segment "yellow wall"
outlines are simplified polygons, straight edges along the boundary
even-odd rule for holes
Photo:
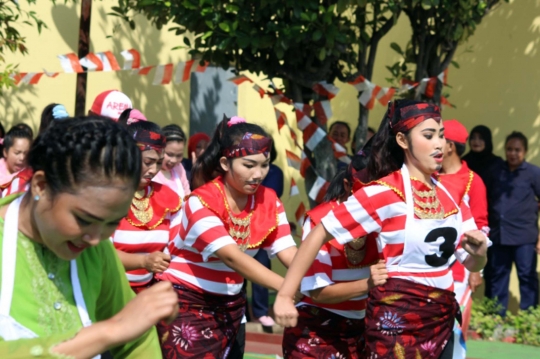
[[[469,42],[461,45],[456,57],[461,69],[451,68],[449,73],[450,101],[458,107],[444,109],[444,118],[456,118],[463,122],[469,129],[478,124],[485,124],[493,129],[496,152],[501,156],[504,137],[514,129],[528,134],[531,145],[527,159],[540,166],[540,66],[538,50],[540,46],[540,0],[515,0],[503,5],[485,19]],[[135,48],[141,52],[143,65],[174,63],[188,58],[185,50],[170,50],[175,46],[183,44],[180,38],[165,30],[159,32],[149,25],[143,17],[136,17],[137,29],[133,31],[121,20],[105,15],[116,1],[93,2],[91,33],[91,52],[113,50],[122,66],[121,50]],[[140,108],[150,119],[162,124],[173,122],[180,124],[187,133],[189,129],[189,83],[155,86],[151,84],[153,77],[153,70],[147,77],[134,75],[127,72],[89,73],[87,104],[88,109],[94,97],[102,91],[114,88],[121,90],[131,97],[135,107]],[[76,52],[80,4],[51,6],[49,1],[42,1],[32,7],[49,26],[39,36],[33,28],[21,29],[31,53],[27,57],[7,55],[7,62],[19,63],[19,69],[24,72],[39,71],[45,68],[49,71],[61,71],[56,55]],[[14,122],[24,121],[37,127],[41,110],[51,102],[61,102],[73,113],[75,97],[75,74],[63,74],[54,79],[44,77],[37,86],[26,85],[6,92],[0,99],[1,122],[7,127]],[[277,164],[285,169],[286,183],[283,199],[291,221],[301,199],[307,202],[301,179],[297,171],[287,167],[283,152],[284,148],[293,148],[286,129],[278,133],[272,104],[268,98],[263,99],[246,83],[239,87],[238,113],[249,121],[261,124],[274,135],[280,155]],[[385,66],[396,62],[397,56],[388,46],[393,41],[404,47],[411,32],[406,17],[402,16],[397,24],[380,44],[373,80],[377,85],[388,86],[385,77],[389,76]],[[355,89],[346,84],[337,84],[342,90],[332,102],[333,120],[345,120],[354,125],[358,116],[358,104]],[[377,128],[385,108],[377,104],[370,117],[369,125]],[[288,195],[291,176],[295,178],[303,195],[290,198]],[[262,87],[269,85],[260,78],[250,76]],[[512,280],[513,293],[517,293],[515,274]],[[294,126],[294,118],[289,110],[289,122]],[[287,107],[281,104],[279,108],[285,111]]]

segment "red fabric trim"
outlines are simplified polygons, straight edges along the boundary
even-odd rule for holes
[[[158,183],[152,182],[145,190],[147,194],[151,186],[152,191],[150,199],[150,205],[153,210],[153,218],[146,224],[141,223],[134,215],[131,210],[131,206],[126,218],[132,225],[146,229],[153,229],[160,224],[168,213],[174,214],[180,210],[182,202],[182,200],[171,188]]]

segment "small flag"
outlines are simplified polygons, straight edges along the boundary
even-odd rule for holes
[[[347,164],[351,163],[351,160],[347,153],[347,151],[345,147],[334,141],[333,141],[332,145],[334,153],[334,157],[340,161]]]
[[[175,73],[174,78],[174,83],[177,84],[185,82],[189,80],[190,80],[191,74],[193,71],[193,66],[195,62],[195,60],[191,60],[184,62],[180,62],[177,64]]]
[[[297,155],[290,151],[286,150],[286,152],[287,162],[289,166],[294,168],[298,170],[300,170],[301,163],[301,159]]]
[[[322,203],[324,196],[325,195],[330,183],[323,178],[319,176],[318,176],[309,193],[309,197],[313,200],[318,203]]]
[[[299,195],[299,190],[294,179],[291,179],[290,197],[292,197],[296,195]]]
[[[313,90],[320,95],[323,96],[327,97],[328,99],[332,99],[336,96],[339,91],[339,88],[325,81],[317,83],[313,86]]]
[[[33,84],[31,85],[37,84],[43,75],[45,73],[39,72],[41,73],[37,73],[33,72],[35,73],[18,73],[13,75],[12,77],[13,81],[14,79],[15,85],[19,85],[20,83],[25,84]]]
[[[133,73],[135,73],[139,75],[148,75],[148,73],[156,66],[149,66],[145,67],[136,69],[133,70]]]
[[[301,202],[295,212],[295,217],[297,222],[302,226],[304,221],[304,215],[305,217],[306,210],[305,206],[303,202]]]
[[[388,102],[392,100],[393,96],[395,95],[396,89],[391,87],[387,87],[385,88],[381,88],[381,90],[377,95],[377,99],[383,106],[387,106]]]
[[[307,171],[312,165],[310,160],[308,156],[306,155],[304,151],[302,151],[301,158],[300,172],[301,176],[305,178]]]
[[[153,85],[165,85],[170,83],[172,79],[173,73],[173,64],[167,64],[165,65],[159,65],[156,67],[156,71],[154,76]]]
[[[316,116],[319,120],[322,125],[325,125],[332,116],[332,111],[331,107],[330,102],[329,100],[325,100],[323,101],[315,102],[314,107],[315,112]]]
[[[274,108],[278,125],[278,130],[281,130],[282,127],[286,125],[287,121],[286,115],[278,109]]]
[[[236,76],[229,79],[227,80],[237,84],[235,85],[239,85],[245,82],[248,82],[253,83],[253,81],[248,77],[244,75],[238,75],[240,76]]]
[[[259,94],[261,98],[263,98],[266,92],[265,91],[265,90],[258,85],[256,84],[254,84],[253,86],[253,90],[254,88]]]
[[[80,73],[84,72],[82,67],[76,54],[72,53],[64,55],[58,55],[62,67],[66,73]]]
[[[123,68],[124,70],[137,69],[140,67],[140,54],[137,50],[133,49],[128,49],[130,50],[125,50],[121,52],[121,54],[124,58],[124,64]]]

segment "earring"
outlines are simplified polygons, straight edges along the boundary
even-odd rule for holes
[[[40,197],[41,196],[37,195],[35,197],[34,195],[34,200],[37,201],[39,201]]]

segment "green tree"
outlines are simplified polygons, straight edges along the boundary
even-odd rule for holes
[[[0,61],[3,65],[0,71],[0,89],[7,87],[13,86],[13,81],[9,76],[16,71],[16,66],[12,64],[7,64],[4,55],[7,51],[14,53],[20,53],[25,55],[29,52],[25,45],[26,39],[20,33],[18,29],[21,25],[36,26],[38,32],[47,27],[45,23],[37,16],[36,12],[22,9],[17,0],[0,2]],[[32,5],[36,3],[36,0],[27,0],[28,4]]]
[[[191,56],[200,56],[202,60],[227,68],[232,66],[238,71],[248,71],[283,80],[286,96],[299,104],[324,99],[313,90],[313,85],[323,81],[333,83],[336,78],[346,81],[361,73],[370,79],[372,74],[378,42],[394,23],[399,13],[399,0],[293,0],[289,1],[275,0],[232,0],[228,1],[204,0],[165,1],[161,0],[119,0],[111,15],[119,16],[134,25],[131,16],[135,13],[142,13],[158,28],[174,24],[169,30],[184,36],[184,45],[189,48]],[[333,155],[332,143],[326,138],[313,151],[315,172],[309,171],[306,177],[306,188],[310,188],[318,174],[328,180],[334,176],[337,168],[337,162]],[[367,127],[367,112],[363,111],[364,119],[360,122]],[[320,127],[326,127],[317,119],[313,119]],[[365,129],[361,133],[365,136]]]
[[[431,78],[431,91],[423,94],[415,89],[410,90],[405,97],[428,101],[440,104],[443,86],[442,82],[435,78],[452,64],[459,69],[459,65],[453,60],[458,45],[469,39],[474,33],[483,18],[499,4],[509,0],[404,0],[403,10],[410,21],[412,32],[411,39],[403,50],[397,43],[392,43],[392,48],[404,58],[388,68],[392,75],[391,81],[398,83],[404,78],[419,83],[424,79]]]

